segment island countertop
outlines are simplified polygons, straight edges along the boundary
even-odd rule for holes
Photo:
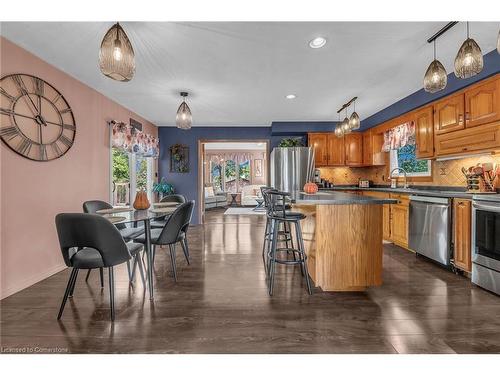
[[[352,205],[389,204],[394,204],[398,203],[398,199],[380,198],[368,196],[362,196],[354,194],[331,191],[320,191],[314,194],[309,194],[302,192],[296,192],[291,195],[292,202],[299,205]]]

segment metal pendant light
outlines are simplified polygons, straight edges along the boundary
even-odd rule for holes
[[[424,90],[427,92],[434,93],[444,89],[447,84],[447,75],[446,71],[444,67],[436,58],[436,43],[434,38],[433,45],[434,43],[434,59],[428,67],[423,80]]]
[[[467,38],[462,45],[459,50],[455,59],[455,75],[458,77],[463,79],[472,77],[481,72],[483,68],[483,58],[481,50],[477,43],[473,39],[469,38],[469,24],[467,21]]]
[[[358,114],[356,113],[355,108],[355,100],[353,103],[353,108],[354,110],[350,117],[349,121],[349,125],[351,130],[356,130],[360,128],[360,119]]]
[[[101,72],[106,76],[114,80],[126,82],[131,80],[135,73],[135,56],[133,48],[128,37],[122,27],[116,22],[107,32],[102,40],[99,55],[99,64]]]
[[[179,107],[177,111],[176,118],[176,124],[178,128],[186,130],[191,128],[192,122],[192,115],[189,107],[185,101],[185,99],[188,95],[188,93],[186,92],[181,92],[180,94],[182,98],[183,96],[183,101]]]

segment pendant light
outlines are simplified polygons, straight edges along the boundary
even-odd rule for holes
[[[469,38],[469,22],[467,22],[467,38],[462,45],[459,50],[455,59],[454,66],[455,64],[455,75],[459,78],[465,79],[474,76],[482,71],[483,67],[483,58],[481,50],[477,43],[473,39]]]
[[[360,119],[358,114],[356,113],[355,108],[355,100],[353,103],[353,108],[354,110],[350,117],[349,121],[349,125],[351,130],[356,130],[360,128]]]
[[[107,32],[102,40],[99,55],[99,64],[101,72],[106,76],[112,79],[125,82],[129,81],[133,78],[135,71],[135,57],[133,48],[125,32],[119,23],[115,23]]]
[[[434,46],[434,59],[428,67],[424,77],[423,83],[425,92],[434,93],[444,89],[447,84],[447,75],[446,71],[444,67],[436,58],[436,41],[434,38],[433,42]]]
[[[345,117],[343,121],[341,126],[343,131],[343,134],[348,134],[352,131],[351,130],[349,122],[349,118],[347,116],[347,107],[345,110]]]
[[[497,51],[500,55],[500,29],[498,34],[497,41]]]
[[[178,128],[186,130],[190,129],[192,124],[192,116],[191,111],[189,107],[185,101],[185,99],[188,95],[188,93],[186,92],[181,92],[180,94],[183,99],[183,101],[179,107],[177,111],[176,118],[176,124]]]
[[[343,134],[342,123],[340,121],[340,112],[338,115],[338,123],[335,128],[335,135],[339,138],[343,137],[344,133]]]

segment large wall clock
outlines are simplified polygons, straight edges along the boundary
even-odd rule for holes
[[[42,79],[28,74],[12,74],[0,78],[0,137],[7,146],[20,155],[26,158],[37,161],[49,161],[63,156],[73,145],[76,131],[76,126],[71,107],[59,91]]]

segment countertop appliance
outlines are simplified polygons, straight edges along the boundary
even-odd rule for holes
[[[370,186],[370,181],[368,180],[363,179],[359,179],[358,183],[358,187],[361,188],[369,188]]]
[[[451,203],[449,198],[443,198],[411,195],[409,209],[409,247],[416,252],[429,258],[446,266],[450,266],[451,250]]]
[[[473,195],[472,214],[472,282],[480,286],[497,294],[500,294],[500,196],[486,195]]]
[[[291,192],[303,190],[305,183],[312,180],[314,173],[314,150],[310,147],[275,147],[271,153],[270,160],[270,182],[272,187],[282,191]]]

